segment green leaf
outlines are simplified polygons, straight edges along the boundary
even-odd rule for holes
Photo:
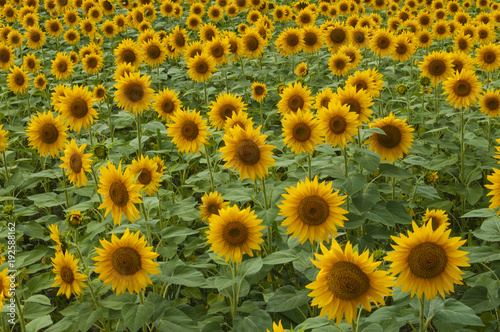
[[[403,163],[404,162],[411,165],[421,166],[426,164],[429,163],[429,160],[420,156],[412,155],[408,155],[407,157],[403,159]]]
[[[89,310],[83,310],[79,312],[78,319],[78,326],[82,332],[85,332],[89,330],[99,318],[101,314],[102,309],[98,308],[96,309],[98,310],[91,310],[90,306],[90,302],[89,304]]]
[[[263,266],[263,262],[261,257],[256,257],[244,261],[241,263],[238,272],[238,274],[245,277],[246,276],[250,276],[255,274],[260,271]]]
[[[160,319],[156,320],[153,325],[159,330],[163,332],[169,332],[173,331],[180,332],[191,332],[199,330],[196,323],[184,313],[178,309],[170,307],[166,307]]]
[[[53,192],[48,192],[50,193],[37,194],[26,197],[30,200],[33,201],[36,207],[41,208],[45,208],[52,207],[60,205],[60,203],[62,203],[57,200],[57,194]]]
[[[500,220],[497,216],[493,216],[483,221],[480,229],[473,231],[474,236],[483,240],[494,242],[500,241]]]
[[[496,307],[500,306],[500,301],[498,297],[494,298],[490,298],[488,294],[488,289],[484,286],[476,286],[467,290],[462,297],[461,300],[462,303],[470,307],[474,310],[476,314],[495,309]]]
[[[412,174],[401,168],[397,166],[390,164],[384,163],[379,164],[379,169],[382,175],[395,178],[409,178],[413,175]]]
[[[205,279],[202,273],[194,268],[186,265],[177,265],[173,267],[172,264],[167,263],[162,265],[162,281],[167,282],[173,284],[182,285],[190,287],[194,287],[203,285],[205,283]]]
[[[54,325],[44,331],[47,332],[67,332],[78,331],[79,329],[76,323],[72,318],[68,317],[65,317],[59,321]]]
[[[468,202],[473,205],[473,204],[477,203],[480,198],[482,197],[483,193],[483,187],[478,184],[474,182],[466,186],[461,183],[457,184],[456,186],[456,190],[458,194],[464,195]]]
[[[424,167],[430,170],[439,171],[439,170],[443,170],[448,167],[457,163],[458,159],[458,157],[455,153],[451,156],[449,156],[445,154],[439,154],[435,156],[434,156],[431,161],[427,164],[421,165]]]
[[[296,252],[295,251],[291,249],[286,249],[288,250],[278,251],[273,253],[267,256],[263,259],[263,263],[267,265],[274,265],[283,264],[294,261],[297,257],[298,257]]]
[[[462,303],[453,298],[449,298],[444,302],[444,306],[439,310],[435,313],[435,317],[433,322],[439,331],[449,331],[454,330],[448,328],[461,323],[462,326],[468,325],[475,326],[485,326],[481,320],[475,313],[473,309]]]
[[[488,246],[478,246],[480,247],[471,246],[465,247],[469,253],[468,255],[469,259],[468,263],[470,264],[475,263],[479,263],[495,261],[500,260],[500,250],[497,244],[493,244]]]
[[[173,237],[186,236],[196,234],[200,232],[186,227],[173,226],[169,226],[169,227],[164,228],[162,232],[162,240],[165,240]]]
[[[378,202],[380,198],[380,194],[378,190],[370,186],[366,192],[359,192],[352,196],[352,200],[354,205],[358,210],[360,212],[364,212],[369,210]]]
[[[353,175],[346,178],[342,185],[342,187],[348,195],[353,195],[361,190],[366,184],[366,176],[358,173]]]
[[[26,302],[37,303],[50,306],[51,305],[50,300],[47,296],[41,295],[33,295],[28,298],[28,299],[22,301]]]
[[[496,211],[488,208],[484,208],[480,209],[472,210],[459,217],[462,218],[469,218],[478,217],[478,218],[482,217],[486,218],[487,217],[491,217],[496,215]]]
[[[266,330],[272,328],[272,320],[270,316],[264,311],[259,309],[255,311],[248,316],[244,317],[239,316],[235,317],[234,322],[234,327],[235,331],[242,332],[258,332],[256,331],[266,332]]]
[[[310,291],[306,289],[301,290],[297,290],[296,287],[287,285],[280,288],[269,298],[266,309],[269,312],[282,312],[291,310],[299,307],[308,303],[311,299],[308,295]]]
[[[371,173],[376,172],[374,171],[378,169],[380,162],[380,156],[374,152],[370,150],[364,149],[359,149],[358,151],[354,153],[353,157],[356,162],[360,164],[363,168],[367,170]]]
[[[129,303],[133,304],[136,303],[137,299],[137,294],[124,293],[119,295],[114,295],[114,294],[109,296],[103,300],[99,301],[104,308],[108,308],[114,310],[119,310],[123,307],[124,303]]]
[[[191,221],[197,219],[200,215],[199,211],[196,207],[197,203],[194,197],[190,197],[177,202],[169,209],[167,211],[168,216],[173,216],[177,217],[182,220],[187,221]]]
[[[384,332],[383,328],[378,324],[370,324],[361,331],[362,332]]]
[[[149,319],[153,315],[155,307],[151,302],[146,302],[142,304],[125,303],[121,311],[123,320],[124,320],[125,324],[130,330],[131,332],[135,332],[139,330]]]
[[[36,332],[43,328],[47,327],[53,323],[52,320],[49,315],[44,316],[36,318],[29,322],[25,327],[26,328],[26,332]]]

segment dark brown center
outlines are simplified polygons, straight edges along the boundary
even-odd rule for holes
[[[304,103],[304,99],[299,95],[294,95],[290,97],[288,101],[288,106],[291,111],[296,112],[299,108],[302,109],[303,109]]]
[[[434,243],[426,242],[412,248],[408,257],[408,264],[411,271],[417,278],[431,279],[440,276],[445,270],[448,260],[446,252],[442,247]]]
[[[247,38],[245,43],[248,50],[252,52],[258,49],[259,47],[259,42],[256,37],[252,36],[251,36]]]
[[[345,40],[346,36],[346,34],[344,30],[340,28],[335,28],[334,30],[333,28],[329,35],[332,42],[337,44],[341,43]]]
[[[298,209],[298,213],[299,217],[304,224],[311,226],[317,226],[323,224],[328,218],[330,213],[328,204],[322,197],[318,196],[306,196],[300,203]]]
[[[308,46],[314,46],[317,42],[318,39],[315,33],[309,32],[307,32],[304,36],[304,43]]]
[[[112,265],[114,270],[118,273],[122,275],[132,275],[141,270],[141,257],[139,253],[133,248],[127,247],[120,247],[114,252],[111,258]]]
[[[344,117],[340,116],[341,115],[337,115],[333,117],[332,117],[329,123],[329,127],[332,132],[338,135],[344,133],[347,128],[347,123]]]
[[[195,140],[198,136],[199,132],[198,126],[193,121],[187,120],[189,121],[185,121],[183,125],[181,130],[183,138],[187,140],[191,141]]]
[[[446,65],[444,61],[437,59],[430,62],[428,68],[429,73],[434,76],[439,76],[443,74],[446,70]]]
[[[123,51],[121,57],[123,62],[130,63],[134,63],[136,60],[136,56],[134,51],[128,49]]]
[[[57,128],[54,124],[50,123],[46,123],[41,127],[40,134],[40,138],[44,143],[51,144],[57,141],[59,134],[59,132]]]
[[[333,264],[330,269],[327,279],[329,285],[328,289],[333,293],[336,298],[346,301],[351,301],[358,298],[367,292],[370,287],[370,280],[366,274],[355,264],[347,261],[340,261]]]
[[[71,168],[73,172],[77,174],[81,172],[82,168],[82,160],[79,154],[77,153],[73,153],[70,158],[70,168]]]
[[[156,45],[149,45],[147,49],[147,53],[148,57],[152,59],[156,59],[160,57],[161,53],[161,52],[160,48]]]
[[[70,267],[66,266],[63,266],[60,270],[60,275],[62,280],[67,284],[72,284],[75,279],[74,280],[74,276],[73,272]]]
[[[393,125],[389,125],[384,125],[384,126],[380,128],[385,132],[385,135],[381,134],[376,134],[377,139],[378,143],[384,147],[389,149],[397,147],[400,143],[402,138],[402,134],[399,128]]]
[[[471,87],[470,83],[465,80],[460,80],[456,82],[453,88],[454,92],[457,96],[463,97],[468,96],[471,92]]]
[[[133,102],[138,102],[142,100],[144,96],[144,91],[143,87],[139,84],[135,83],[131,83],[133,84],[129,84],[126,88],[126,92],[125,93],[129,100]]]
[[[256,143],[248,139],[240,141],[237,145],[236,150],[236,154],[240,162],[246,165],[253,165],[259,162],[260,158],[260,151],[259,147]]]
[[[144,168],[143,168],[140,173],[138,177],[138,181],[142,184],[144,185],[148,185],[151,181],[152,179],[152,175],[150,171],[148,169]]]
[[[226,244],[230,246],[240,246],[246,243],[248,238],[249,234],[247,227],[242,223],[237,221],[227,223],[224,227],[222,236]]]
[[[126,186],[120,181],[115,181],[110,185],[109,190],[109,196],[112,201],[115,205],[119,207],[123,207],[126,206],[129,201],[129,194]]]
[[[311,136],[311,129],[309,125],[305,123],[299,123],[294,126],[294,127],[292,131],[293,137],[296,141],[300,142],[304,142],[308,140]]]

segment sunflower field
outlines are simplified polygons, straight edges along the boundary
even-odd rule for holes
[[[500,331],[500,165],[500,3],[491,0],[0,0],[0,332],[140,331],[145,332],[291,331],[312,332],[343,331]]]

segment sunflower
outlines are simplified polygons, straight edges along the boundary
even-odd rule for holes
[[[219,215],[215,214],[211,215],[208,221],[210,229],[206,232],[207,236],[207,243],[211,245],[211,250],[217,253],[218,259],[224,255],[226,263],[230,258],[233,263],[241,263],[243,255],[246,253],[253,258],[253,250],[260,250],[260,243],[263,242],[261,230],[266,227],[261,225],[262,220],[257,218],[253,211],[249,207],[243,210],[238,209],[236,205],[219,210]]]
[[[221,194],[216,191],[215,192],[205,193],[203,197],[201,198],[202,204],[199,208],[201,212],[201,218],[207,222],[212,215],[219,215],[219,211],[228,207],[230,202],[225,202]]]
[[[51,74],[55,76],[57,80],[64,80],[72,76],[74,72],[73,64],[68,54],[58,52],[55,59],[52,62],[51,70]]]
[[[252,57],[259,58],[261,57],[264,51],[264,47],[267,43],[261,36],[256,28],[248,28],[243,35],[242,38],[243,49],[247,56],[247,57],[252,58]]]
[[[2,43],[0,43],[0,69],[4,70],[8,70],[12,66],[13,66],[15,58],[12,48]]]
[[[28,73],[24,72],[20,67],[14,65],[14,66],[10,68],[10,72],[7,77],[7,84],[10,90],[15,94],[22,94],[28,91],[29,80]]]
[[[77,27],[80,19],[79,15],[77,10],[73,9],[74,10],[69,10],[64,13],[64,17],[63,18],[66,26],[70,28],[74,28]]]
[[[0,152],[5,152],[8,144],[8,140],[7,136],[8,132],[2,129],[4,125],[0,124]]]
[[[493,72],[500,68],[500,45],[491,43],[490,44],[484,45],[477,49],[476,60],[479,67],[480,68],[488,72]]]
[[[159,274],[160,270],[156,267],[160,265],[152,260],[160,255],[152,251],[153,247],[148,247],[145,236],[140,237],[140,230],[132,234],[127,227],[121,239],[114,234],[111,237],[111,242],[104,239],[99,241],[104,248],[95,248],[99,256],[92,258],[97,266],[94,272],[99,273],[99,278],[107,285],[111,284],[114,291],[116,289],[117,296],[127,290],[132,294],[134,292],[139,293],[146,288],[148,284],[152,284],[148,274]]]
[[[7,43],[14,48],[20,48],[22,45],[24,40],[23,36],[19,33],[19,31],[13,29],[8,35],[7,39]]]
[[[347,75],[349,71],[353,68],[350,63],[350,58],[346,55],[342,53],[338,52],[339,53],[333,54],[331,55],[329,59],[329,68],[333,75],[336,76],[343,76]]]
[[[349,111],[349,105],[341,105],[339,101],[336,100],[329,103],[328,107],[322,107],[318,109],[318,117],[321,131],[325,137],[325,142],[332,145],[334,147],[338,146],[345,147],[348,140],[352,142],[353,140],[352,136],[356,135],[361,124],[356,113]]]
[[[222,65],[228,62],[228,58],[227,58],[230,53],[229,46],[227,39],[223,39],[219,37],[215,37],[217,38],[212,38],[212,40],[205,43],[204,48],[204,52],[210,56],[214,59],[217,65]]]
[[[336,325],[340,324],[344,315],[346,322],[350,324],[356,320],[359,303],[366,311],[371,311],[370,299],[378,308],[380,304],[385,305],[384,296],[391,296],[394,279],[385,271],[375,269],[382,263],[374,261],[373,255],[366,251],[361,254],[353,249],[352,244],[348,241],[343,250],[334,239],[329,250],[320,242],[322,254],[314,254],[319,261],[312,261],[314,265],[320,269],[315,281],[305,286],[313,291],[307,296],[314,297],[312,304],[321,308],[320,316],[328,315],[328,319],[336,318]]]
[[[427,76],[431,78],[435,87],[438,84],[440,80],[443,80],[453,73],[453,69],[451,60],[445,52],[439,51],[434,51],[423,58],[425,59],[420,63],[420,67],[423,75]]]
[[[298,76],[302,77],[307,75],[308,71],[307,64],[305,62],[301,62],[296,66],[295,73]]]
[[[328,27],[327,29],[323,31],[323,35],[326,45],[334,51],[335,51],[341,46],[345,44],[349,44],[351,39],[351,28],[347,27],[340,23],[334,23],[333,25]]]
[[[56,295],[65,294],[69,300],[72,293],[76,296],[83,294],[82,287],[86,287],[83,282],[88,277],[84,274],[77,272],[79,259],[74,259],[74,256],[66,251],[63,255],[62,251],[55,253],[55,258],[51,258],[54,269],[52,271],[56,274],[52,287],[60,285],[60,288]]]
[[[477,34],[477,41],[481,44],[488,44],[494,42],[495,38],[495,30],[494,25],[481,23],[476,26]]]
[[[446,101],[448,101],[452,107],[459,108],[469,106],[475,103],[481,92],[481,82],[479,82],[474,70],[467,70],[463,69],[462,71],[453,73],[443,84],[445,94],[448,94]]]
[[[492,183],[490,184],[485,185],[486,188],[490,189],[490,192],[486,195],[489,196],[493,196],[490,200],[490,204],[489,209],[495,209],[500,206],[500,169],[493,168],[493,174],[487,176],[487,180]],[[500,159],[497,154],[495,157],[496,159]],[[496,143],[500,143],[499,139]],[[499,149],[497,146],[497,151],[498,153]],[[499,212],[496,214],[500,214],[500,210]]]
[[[369,43],[370,39],[369,35],[369,31],[366,27],[358,26],[356,27],[351,29],[351,34],[350,41],[351,39],[351,44],[361,50],[365,48]]]
[[[268,166],[274,166],[275,161],[272,157],[272,151],[275,147],[264,142],[267,136],[260,134],[261,126],[256,129],[252,128],[246,130],[236,125],[234,128],[230,129],[224,134],[223,139],[226,145],[218,150],[223,154],[221,156],[225,162],[224,167],[228,168],[232,167],[239,172],[241,179],[250,178],[254,181],[256,177],[261,178],[268,174]]]
[[[415,40],[419,48],[428,48],[432,45],[433,41],[433,37],[431,33],[426,30],[424,30],[417,32],[415,35]]]
[[[97,111],[92,106],[93,100],[92,93],[85,87],[77,85],[74,85],[70,88],[65,89],[65,95],[60,97],[58,104],[55,105],[55,109],[61,114],[61,118],[69,124],[69,128],[79,133],[82,128],[89,129],[93,123],[95,123],[98,116]]]
[[[372,112],[369,107],[373,105],[372,99],[366,91],[362,89],[358,91],[356,87],[346,85],[343,90],[340,86],[337,90],[337,98],[341,105],[349,105],[350,109],[348,110],[357,114],[359,118],[358,118],[362,123],[368,122]]]
[[[200,40],[204,42],[208,42],[215,38],[217,38],[219,34],[219,31],[216,26],[210,23],[204,23],[200,28],[198,32],[199,38]]]
[[[246,130],[253,128],[254,124],[251,118],[248,118],[248,114],[243,111],[241,111],[237,113],[233,113],[233,114],[230,118],[226,119],[226,121],[224,127],[224,131],[227,132],[231,129],[237,126],[238,126]]]
[[[90,54],[82,58],[82,68],[89,74],[97,74],[101,71],[103,64],[103,57],[97,54]]]
[[[202,119],[200,112],[192,111],[190,113],[189,108],[184,111],[177,111],[171,118],[172,122],[167,125],[168,131],[167,136],[172,137],[172,141],[178,148],[179,152],[193,153],[199,153],[203,146],[208,143],[208,136],[210,133],[206,124],[206,120]]]
[[[139,52],[140,48],[138,46],[133,40],[129,39],[123,39],[120,43],[114,50],[114,55],[117,57],[115,61],[116,65],[123,63],[129,63],[133,66],[136,71],[142,62],[141,52]]]
[[[105,87],[101,84],[100,85],[94,86],[93,93],[92,93],[94,100],[95,101],[97,102],[106,99],[106,91]]]
[[[480,111],[485,114],[491,117],[496,117],[500,115],[500,90],[492,90],[488,89],[487,92],[483,92],[483,94],[479,97],[479,101]]]
[[[49,36],[57,38],[58,37],[62,34],[64,29],[60,22],[57,18],[53,19],[52,19],[45,21],[45,29],[46,29]]]
[[[412,35],[408,34],[409,33],[405,33],[399,35],[395,37],[395,50],[391,56],[400,62],[404,62],[408,60],[412,57],[416,50],[416,47]]]
[[[64,156],[61,157],[62,163],[59,167],[67,170],[66,173],[70,182],[78,187],[85,186],[88,181],[85,173],[91,171],[91,164],[92,162],[90,158],[93,154],[84,154],[85,149],[88,144],[82,144],[79,148],[76,144],[75,138],[71,140],[71,142],[66,144],[64,151]]]
[[[279,53],[283,56],[285,56],[297,53],[301,51],[304,45],[304,43],[301,32],[300,28],[294,28],[290,27],[285,30],[281,32],[276,41],[276,47]]]
[[[251,87],[252,91],[252,98],[258,102],[262,102],[266,96],[267,94],[267,88],[265,84],[264,83],[254,82],[253,82]]]
[[[380,29],[375,32],[370,41],[369,47],[375,55],[382,57],[387,56],[394,53],[396,46],[394,36],[392,33],[383,29]]]
[[[300,108],[296,113],[292,112],[286,114],[282,120],[283,134],[284,138],[283,142],[296,154],[304,152],[311,154],[317,144],[322,144],[321,133],[318,120],[314,118],[312,113],[308,111],[302,111]]]
[[[209,107],[210,111],[208,113],[211,122],[218,130],[222,129],[225,125],[226,120],[236,113],[236,114],[243,110],[246,110],[245,103],[242,101],[242,97],[226,93],[222,93],[217,96],[216,101],[213,101]]]
[[[452,62],[452,66],[454,71],[454,73],[459,72],[461,72],[463,69],[468,70],[475,70],[474,65],[476,60],[467,54],[460,52],[453,52],[448,55]]]
[[[134,67],[129,63],[121,63],[116,66],[116,67],[113,78],[116,81],[121,78],[124,78],[125,74],[133,74],[135,71]]]
[[[328,106],[335,96],[335,95],[329,87],[327,87],[322,90],[318,92],[315,98],[315,103],[312,108],[318,110],[322,108],[328,108]]]
[[[11,278],[10,276],[8,277],[9,268],[7,267],[1,272],[0,273],[0,310],[1,310],[3,306],[3,302],[6,298],[10,298],[14,296],[10,290],[11,286]],[[4,256],[1,257],[5,260]]]
[[[130,172],[134,178],[137,178],[136,182],[146,194],[150,196],[159,190],[158,188],[162,181],[160,178],[161,174],[157,170],[157,165],[155,161],[151,159],[147,156],[145,157],[141,155],[138,159],[132,160],[132,165],[128,166]]]
[[[310,53],[311,54],[316,52],[323,47],[324,42],[324,38],[322,33],[320,29],[314,25],[310,25],[305,27],[301,29],[303,44],[302,51],[306,53]]]
[[[149,108],[150,103],[154,93],[154,90],[150,88],[150,77],[146,75],[141,76],[140,72],[133,72],[131,73],[125,73],[123,77],[117,79],[117,84],[114,85],[115,89],[114,101],[118,103],[117,106],[135,114],[140,113]]]
[[[107,167],[103,165],[100,169],[99,183],[99,188],[97,192],[104,196],[104,202],[97,208],[101,209],[105,208],[105,216],[107,216],[111,210],[114,223],[120,225],[121,221],[122,213],[124,213],[126,218],[133,222],[133,221],[139,217],[139,212],[134,204],[137,203],[141,203],[140,195],[138,192],[142,187],[138,184],[134,184],[134,176],[131,174],[129,169],[126,169],[122,175],[121,166],[121,160],[117,170],[114,164],[108,160]]]
[[[373,133],[365,143],[366,144],[370,144],[369,149],[374,151],[381,156],[382,160],[386,160],[391,162],[403,157],[403,153],[408,153],[408,149],[411,147],[413,140],[413,128],[406,123],[406,119],[403,120],[394,118],[396,117],[391,112],[389,116],[370,124],[370,128],[379,128],[385,132],[385,134]]]
[[[199,41],[194,41],[190,43],[189,43],[187,47],[185,48],[184,53],[184,59],[187,63],[188,59],[192,58],[197,55],[201,54],[203,51],[203,44]]]
[[[377,97],[380,93],[379,88],[371,75],[371,70],[365,70],[363,71],[357,71],[352,75],[349,76],[346,82],[346,85],[355,87],[356,91],[363,90],[371,97]]]
[[[278,112],[284,114],[292,112],[297,112],[298,109],[301,109],[305,111],[309,111],[312,105],[312,101],[311,92],[306,86],[302,86],[302,82],[297,82],[293,84],[289,83],[288,85],[280,95],[281,99],[278,103]]]
[[[445,293],[451,293],[454,289],[453,284],[462,284],[460,267],[470,266],[467,262],[466,251],[457,250],[467,240],[462,240],[458,237],[449,238],[450,230],[443,226],[433,231],[432,223],[419,227],[413,221],[413,232],[408,231],[408,237],[400,233],[400,237],[390,236],[397,245],[392,245],[394,251],[387,254],[385,260],[392,262],[389,272],[395,275],[400,274],[396,281],[395,287],[402,286],[402,292],[411,292],[411,298],[416,293],[419,299],[424,295],[429,300],[434,299],[438,293],[445,299]]]
[[[432,226],[433,231],[437,230],[440,227],[444,225],[445,229],[449,227],[450,223],[446,222],[449,220],[448,215],[447,215],[445,210],[430,210],[427,208],[425,213],[423,217],[423,224],[426,225],[430,222]]]
[[[178,26],[176,26],[173,30],[171,35],[170,36],[168,41],[170,45],[180,52],[184,52],[189,42],[189,39],[187,35],[187,30],[183,29]]]
[[[52,112],[46,112],[42,114],[37,111],[37,116],[33,117],[28,124],[27,134],[30,147],[31,146],[38,149],[38,153],[42,156],[50,155],[53,157],[57,156],[64,147],[67,141],[68,134],[66,132],[66,127],[59,117],[54,118]]]
[[[349,57],[349,65],[351,68],[356,68],[360,64],[363,57],[362,56],[359,50],[355,47],[351,45],[344,45],[339,48],[338,53],[343,54]]]
[[[224,13],[223,8],[222,8],[216,4],[208,8],[207,14],[211,21],[216,22],[222,19],[224,15]]]
[[[202,22],[202,19],[197,15],[192,14],[187,17],[186,22],[187,27],[191,30],[199,30],[201,26]]]
[[[62,249],[63,245],[60,236],[59,228],[57,223],[52,223],[54,224],[48,225],[48,228],[50,232],[50,237],[56,244],[56,252],[62,252]]]
[[[164,63],[166,58],[167,52],[164,45],[160,41],[157,37],[156,37],[142,43],[142,56],[146,64],[152,67],[157,67]]]
[[[238,37],[235,32],[230,31],[226,31],[225,37],[229,45],[229,53],[234,56],[229,58],[229,61],[235,61],[239,59],[244,53],[243,46],[241,38]]]
[[[158,117],[167,122],[169,121],[174,113],[180,109],[181,102],[178,97],[178,93],[173,90],[166,88],[154,96],[153,109],[158,113]]]
[[[286,188],[287,194],[282,195],[285,200],[278,207],[281,209],[279,214],[287,218],[282,223],[283,226],[287,226],[287,234],[292,234],[292,237],[299,237],[299,242],[304,243],[308,238],[311,242],[318,241],[329,241],[329,237],[337,234],[337,227],[344,227],[344,221],[348,219],[343,215],[348,212],[339,206],[344,203],[344,198],[338,196],[339,192],[333,192],[331,182],[327,184],[325,182],[319,183],[316,176],[312,181],[306,178],[305,182],[301,182],[297,183],[297,187]]]
[[[190,77],[193,81],[202,82],[206,81],[211,77],[216,70],[216,63],[214,59],[208,54],[203,53],[194,56],[194,57],[187,60],[188,73]]]

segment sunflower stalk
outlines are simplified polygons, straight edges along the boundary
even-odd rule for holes
[[[209,171],[210,179],[210,189],[212,193],[214,190],[214,176],[213,171],[210,160],[209,153],[206,143],[204,146],[204,150],[205,150],[207,166]]]
[[[237,285],[233,282],[232,289],[232,296],[230,297],[231,301],[231,312],[233,323],[234,325],[234,320],[237,315],[237,311],[239,299],[239,293],[241,286],[241,280],[240,280]],[[234,280],[237,276],[239,267],[239,263],[234,263],[231,259],[231,264],[230,264],[232,275],[232,279]]]
[[[66,205],[68,209],[71,205],[70,199],[68,193],[66,180],[65,171],[66,170],[62,169],[62,180],[63,188],[65,195]]]
[[[26,332],[25,322],[24,317],[24,309],[21,308],[21,306],[19,298],[17,294],[17,292],[14,293],[15,302],[18,312],[20,328],[21,332]]]
[[[311,181],[312,177],[312,165],[311,167],[312,161],[312,153],[309,153],[308,156],[307,161],[308,159],[308,177]]]
[[[419,297],[419,332],[423,332],[427,331],[426,327],[425,312],[425,298],[423,295],[420,299]]]
[[[139,111],[136,115],[137,134],[138,144],[138,156],[142,156],[142,134],[141,121],[141,117],[139,113]]]
[[[5,170],[5,175],[7,183],[7,186],[10,187],[10,173],[7,164],[6,156],[4,151],[2,151],[2,157]]]

